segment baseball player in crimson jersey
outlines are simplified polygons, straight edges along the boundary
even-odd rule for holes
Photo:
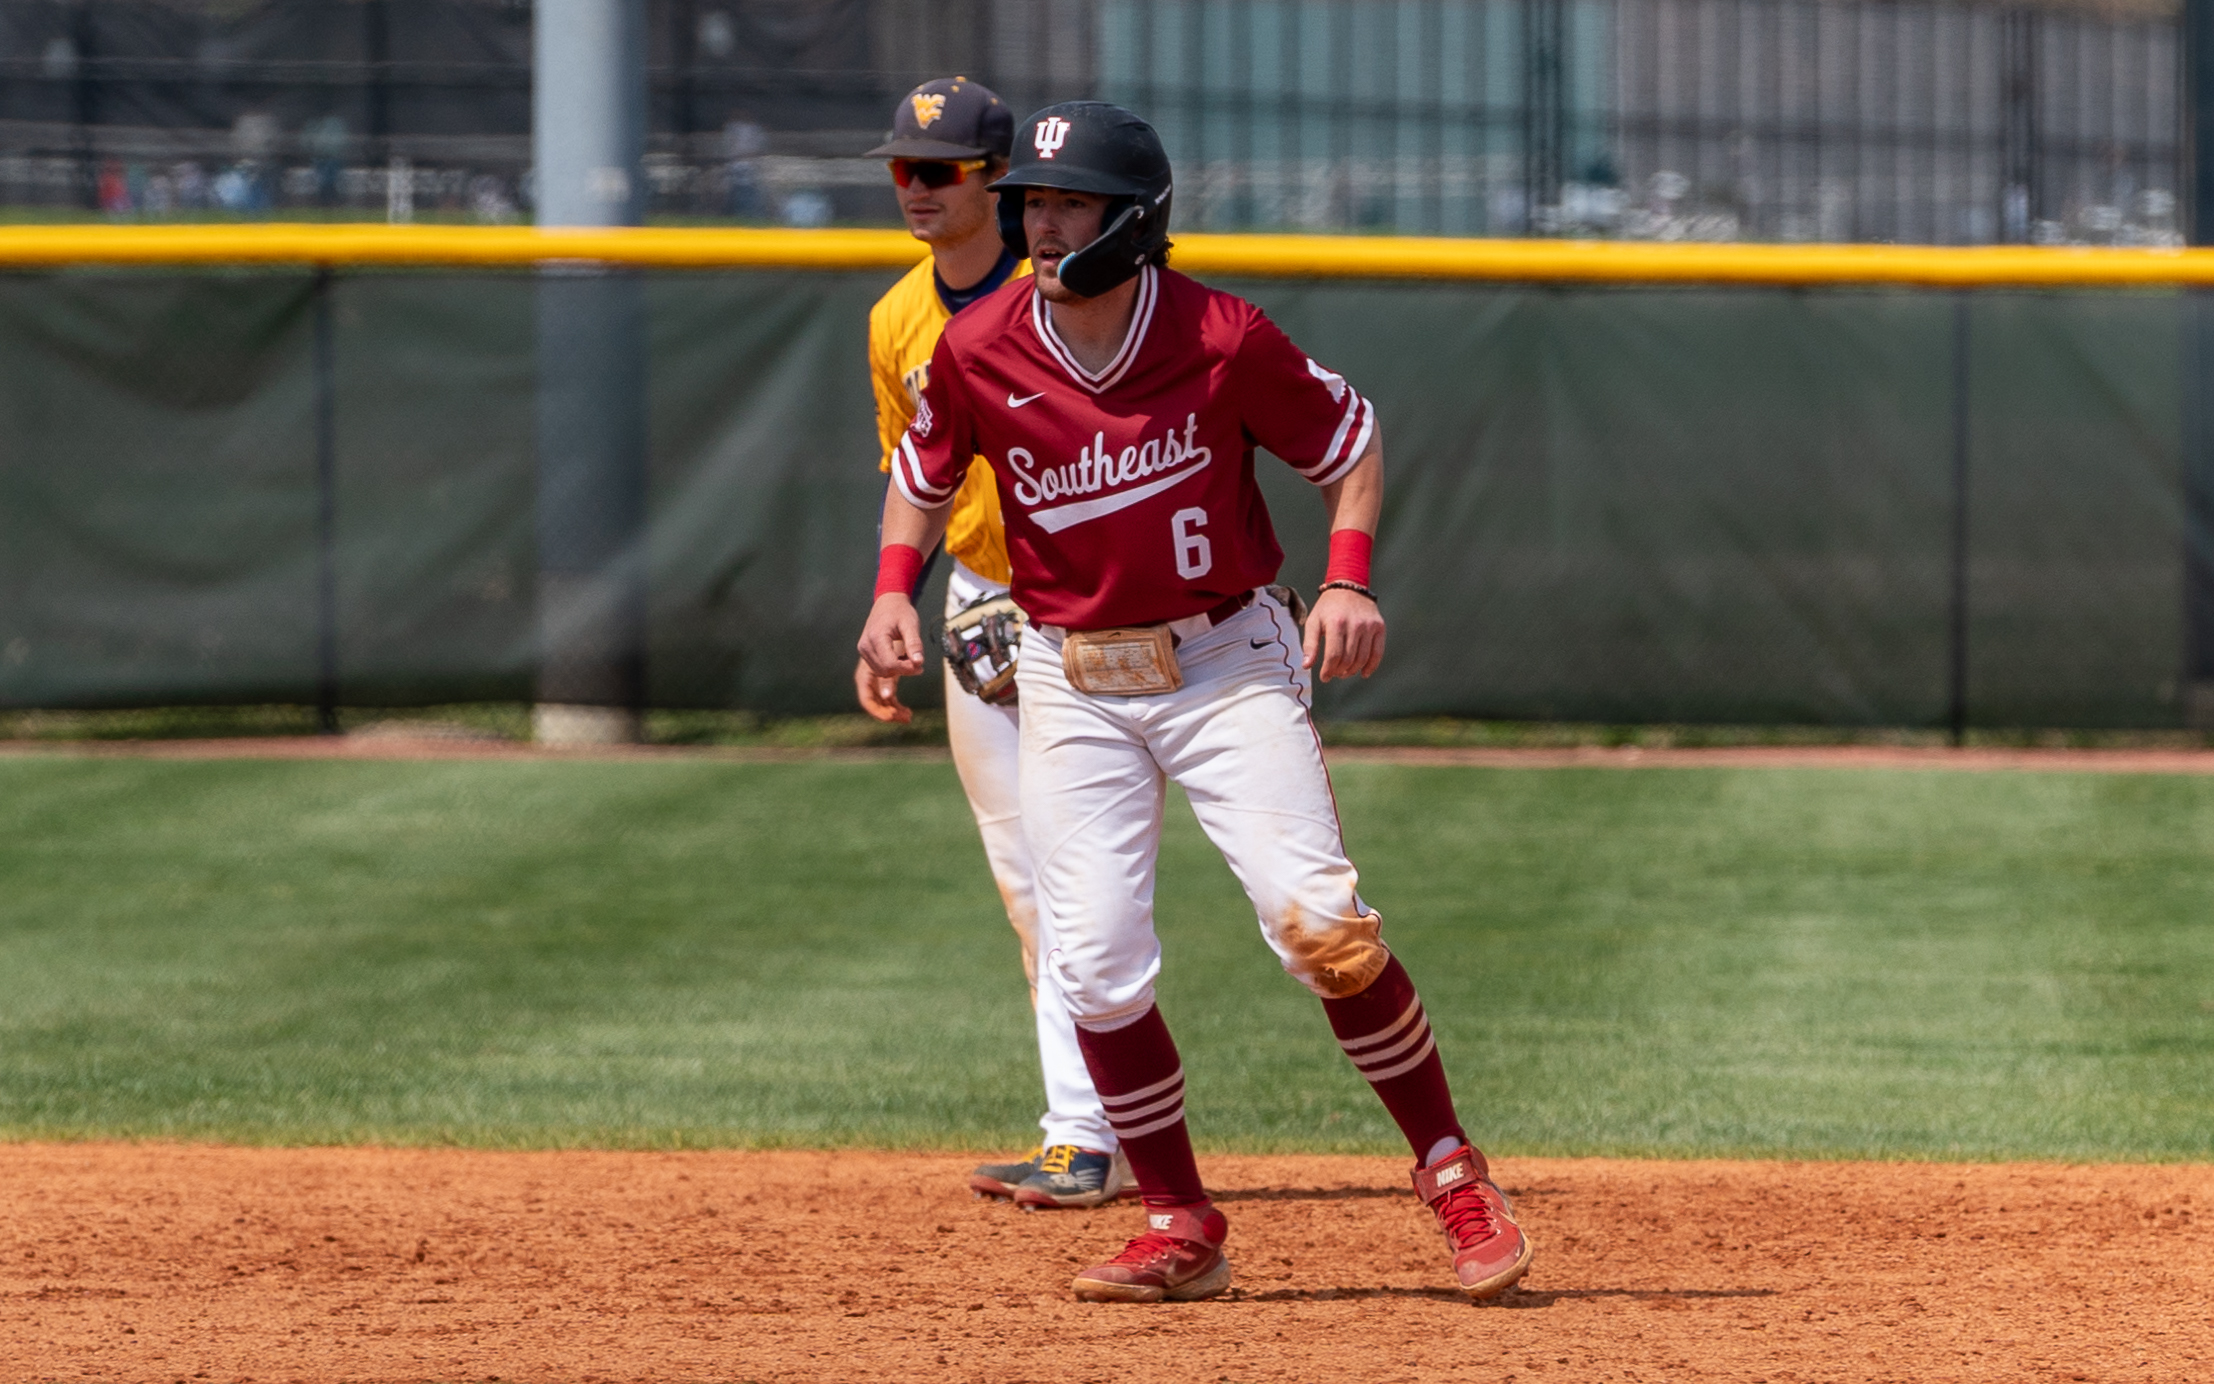
[[[1204,1192],[1185,1127],[1180,1057],[1153,999],[1161,956],[1150,909],[1166,779],[1176,781],[1246,891],[1281,965],[1317,995],[1336,1037],[1407,1137],[1417,1159],[1412,1182],[1446,1238],[1460,1286],[1477,1299],[1502,1293],[1526,1272],[1533,1250],[1459,1122],[1427,1019],[1407,972],[1380,939],[1381,918],[1359,894],[1308,709],[1309,677],[1368,676],[1384,654],[1384,624],[1366,581],[1381,498],[1383,452],[1372,405],[1342,377],[1307,357],[1254,306],[1166,269],[1171,173],[1154,130],[1121,108],[1080,101],[1046,108],[1018,127],[1011,172],[998,182],[1002,238],[1032,257],[1035,279],[1008,284],[946,326],[915,419],[893,454],[876,601],[859,644],[866,663],[883,677],[920,668],[919,625],[908,593],[976,454],[990,460],[1005,517],[1014,598],[1032,620],[1021,662],[1021,809],[1041,901],[1042,968],[1061,986],[1088,1066],[1147,1204],[1147,1231],[1073,1282],[1080,1300],[1145,1302],[1210,1297],[1228,1288],[1227,1222]],[[1262,446],[1320,487],[1331,526],[1331,563],[1304,631],[1270,584],[1282,559],[1253,471]]]
[[[932,252],[877,302],[870,315],[870,361],[885,468],[917,411],[942,328],[957,314],[1028,270],[1022,255],[1002,244],[989,182],[1006,168],[1014,116],[995,93],[963,76],[922,83],[900,101],[889,140],[870,154],[887,160],[908,227]],[[1096,1205],[1136,1191],[1085,1065],[1066,1007],[1050,983],[1042,987],[1036,967],[1036,907],[1031,864],[1018,816],[1018,713],[1012,685],[967,687],[948,658],[945,681],[949,743],[1029,978],[1047,1103],[1040,1145],[1022,1160],[981,1165],[970,1176],[971,1189],[1035,1209]],[[947,593],[948,624],[958,625],[963,611],[989,612],[1008,595],[1009,565],[992,467],[979,458],[952,499],[944,542],[954,562]],[[877,676],[865,662],[856,666],[856,692],[864,710],[881,721],[908,721],[894,678]]]

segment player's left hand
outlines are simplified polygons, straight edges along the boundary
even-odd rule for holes
[[[879,722],[907,724],[912,722],[914,713],[899,700],[897,679],[876,676],[865,659],[857,661],[855,680],[858,701],[865,713]]]
[[[1335,587],[1319,594],[1306,620],[1303,642],[1303,666],[1315,670],[1320,681],[1357,676],[1367,678],[1378,668],[1385,648],[1385,623],[1376,602],[1356,592]]]

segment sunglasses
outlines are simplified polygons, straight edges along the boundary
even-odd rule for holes
[[[896,184],[903,189],[918,181],[926,189],[938,189],[962,182],[968,174],[981,171],[987,166],[988,160],[980,158],[957,161],[894,159],[887,163]]]

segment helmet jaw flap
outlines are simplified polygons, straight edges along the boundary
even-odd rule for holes
[[[1145,265],[1165,244],[1172,188],[1165,187],[1154,197],[1115,198],[1103,213],[1103,229],[1097,239],[1064,258],[1057,267],[1057,277],[1066,288],[1082,297],[1097,297],[1137,275]]]

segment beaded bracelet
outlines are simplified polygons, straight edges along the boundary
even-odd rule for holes
[[[1368,599],[1372,602],[1377,602],[1377,597],[1366,585],[1346,579],[1336,579],[1323,582],[1318,589],[1318,593],[1335,589],[1351,591]]]

